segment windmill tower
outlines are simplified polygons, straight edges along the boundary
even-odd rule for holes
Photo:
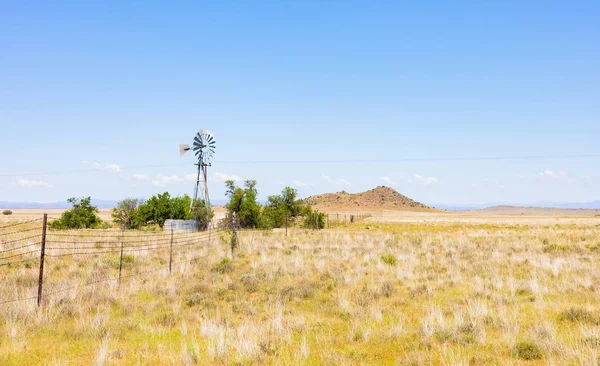
[[[192,208],[198,200],[203,201],[208,209],[207,212],[210,212],[210,203],[207,180],[208,180],[207,168],[211,166],[210,160],[212,159],[216,149],[214,136],[207,130],[201,130],[194,138],[192,148],[188,145],[183,144],[179,146],[180,156],[183,156],[188,151],[192,149],[198,160],[197,163],[197,174],[195,183],[194,192],[191,208]]]

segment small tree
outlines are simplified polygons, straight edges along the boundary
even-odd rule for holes
[[[260,206],[257,200],[256,180],[245,180],[243,188],[235,186],[234,181],[228,179],[225,183],[227,189],[226,196],[229,197],[229,201],[226,205],[228,212],[226,219],[229,224],[232,219],[232,215],[235,211],[237,219],[238,226],[242,228],[255,228],[259,226],[260,214]]]
[[[162,228],[166,219],[175,219],[186,220],[191,219],[190,207],[191,203],[191,199],[189,196],[185,195],[181,197],[175,197],[171,198],[169,192],[164,192],[164,193],[153,196],[144,203],[139,206],[138,210],[137,219],[141,225],[156,224]]]
[[[268,197],[266,206],[263,210],[261,222],[261,226],[265,228],[276,228],[283,227],[285,224],[286,217],[294,218],[301,215],[303,210],[303,205],[301,200],[297,200],[297,190],[290,187],[285,187],[282,191],[280,195],[274,195]]]
[[[117,203],[117,207],[113,208],[112,214],[111,215],[115,223],[125,226],[125,227],[134,229],[139,227],[141,223],[138,219],[138,211],[139,207],[143,202],[143,200],[135,198],[127,198]]]
[[[5,215],[12,215],[13,211],[11,210],[10,210],[6,209],[8,210],[3,210],[2,214]]]
[[[317,209],[313,211],[311,207],[307,206],[305,210],[304,217],[304,226],[307,228],[317,230],[324,229],[326,224],[326,214],[318,211]]]
[[[91,197],[83,197],[81,198],[70,198],[66,200],[74,206],[72,208],[62,213],[61,218],[49,224],[51,228],[62,229],[100,228],[102,221],[97,214],[99,212],[96,206],[91,206]]]
[[[207,230],[210,222],[211,222],[214,216],[214,212],[208,207],[206,205],[205,201],[201,200],[197,200],[192,207],[191,214],[191,218],[197,221],[199,231],[200,230]]]

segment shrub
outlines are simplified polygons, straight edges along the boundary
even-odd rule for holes
[[[290,187],[285,187],[282,191],[280,195],[269,196],[266,204],[261,214],[260,224],[261,228],[280,228],[286,226],[286,216],[290,222],[296,217],[300,216],[304,208],[301,200],[296,199],[297,195],[297,190]]]
[[[8,210],[3,210],[2,214],[5,215],[12,215],[13,211],[11,210],[10,210],[6,209]]]
[[[390,253],[388,253],[386,254],[381,255],[381,260],[386,264],[391,266],[395,266],[397,263],[397,257]]]
[[[135,260],[134,256],[129,254],[123,254],[122,261],[122,262],[124,265],[127,264],[131,265],[134,264]]]
[[[326,224],[326,214],[318,211],[319,210],[314,210],[314,212],[310,206],[306,208],[304,226],[311,229],[316,230],[324,229]]]
[[[196,292],[195,292],[191,294],[190,293],[187,297],[186,295],[185,301],[186,305],[190,307],[194,306],[198,304],[202,301],[202,296],[200,293]]]
[[[559,315],[559,320],[569,321],[574,322],[581,323],[600,324],[600,318],[595,314],[587,310],[580,308],[572,307],[568,309],[563,311]]]
[[[225,258],[219,262],[214,264],[211,269],[213,272],[217,272],[222,274],[229,273],[233,271],[233,262],[229,258]]]
[[[138,228],[141,224],[138,219],[138,208],[144,202],[140,199],[134,198],[127,198],[122,200],[117,203],[117,207],[113,208],[112,213],[112,217],[114,222],[120,225],[123,225],[128,228]]]
[[[234,212],[236,215],[236,225],[240,228],[255,228],[259,227],[260,219],[260,205],[257,201],[257,196],[258,192],[256,188],[256,180],[246,180],[244,183],[244,187],[237,187],[234,181],[228,179],[225,183],[227,189],[225,195],[229,198],[229,202],[225,206],[228,211],[225,221],[227,226],[231,226]]]
[[[158,225],[162,228],[166,219],[187,220],[193,218],[190,209],[192,201],[190,197],[186,195],[179,197],[171,197],[168,192],[164,192],[164,193],[153,196],[138,207],[136,217],[133,222],[135,226],[142,226],[150,224]]]
[[[543,354],[540,348],[536,343],[529,341],[521,341],[516,344],[513,348],[513,353],[519,358],[526,360],[537,360],[542,358]]]
[[[241,281],[246,291],[250,293],[253,293],[259,290],[259,285],[258,281],[254,275],[249,274],[245,274],[240,277],[240,281]]]
[[[74,206],[70,209],[62,213],[61,218],[50,223],[49,226],[55,229],[80,229],[84,228],[89,229],[95,229],[101,227],[102,221],[97,215],[98,211],[96,206],[91,205],[91,198],[89,197],[75,198],[73,197],[66,200]]]

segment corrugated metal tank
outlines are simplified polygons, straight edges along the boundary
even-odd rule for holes
[[[172,229],[174,233],[181,233],[196,232],[198,231],[197,222],[196,220],[173,220],[169,219],[165,221],[163,227],[163,231],[167,232],[171,232]]]

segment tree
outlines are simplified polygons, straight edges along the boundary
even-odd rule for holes
[[[226,189],[226,196],[229,197],[229,201],[226,206],[228,213],[226,218],[227,222],[231,222],[233,213],[236,214],[238,226],[244,228],[256,228],[259,226],[260,212],[260,206],[257,200],[256,180],[246,180],[244,183],[244,187],[237,187],[232,179],[225,182]]]
[[[290,187],[285,187],[282,191],[280,195],[269,196],[262,213],[261,226],[265,228],[277,228],[285,226],[286,217],[293,218],[302,215],[303,207],[302,201],[296,199],[297,195],[297,190]]]
[[[66,200],[74,206],[72,208],[62,213],[61,218],[49,224],[51,228],[62,229],[100,228],[102,221],[97,215],[98,211],[97,207],[91,205],[91,197],[83,197],[81,198],[70,198]]]
[[[197,200],[192,207],[191,214],[191,218],[197,221],[199,231],[200,230],[207,230],[209,224],[212,220],[214,216],[214,212],[207,207],[205,201],[201,200]]]
[[[128,228],[137,229],[142,223],[138,220],[138,210],[140,205],[143,204],[143,200],[135,198],[127,198],[123,200],[118,202],[111,215],[115,223],[122,225]]]
[[[307,206],[304,213],[304,226],[310,229],[317,230],[324,229],[326,224],[326,214],[318,211],[319,210],[313,210],[311,206]]]
[[[191,219],[191,214],[190,210],[191,200],[189,196],[185,195],[181,197],[175,197],[171,198],[169,192],[164,192],[164,193],[153,196],[144,203],[139,206],[137,215],[137,219],[140,225],[157,224],[162,228],[166,219],[172,219],[187,220]]]
[[[12,215],[13,211],[8,209],[7,210],[3,210],[2,214],[5,215]]]

